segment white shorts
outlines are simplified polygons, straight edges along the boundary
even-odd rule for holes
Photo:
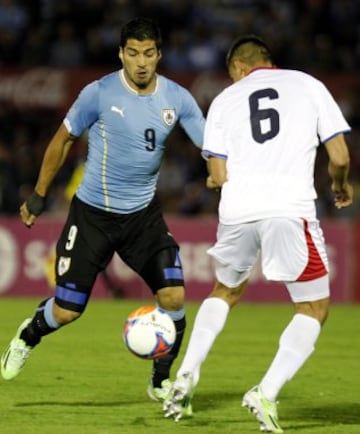
[[[279,217],[242,224],[234,225],[225,225],[219,224],[217,234],[217,241],[213,247],[208,250],[208,254],[215,258],[217,262],[215,270],[217,279],[228,287],[235,287],[248,278],[259,255],[261,255],[262,271],[266,279],[286,282],[289,292],[291,286],[298,289],[303,286],[299,283],[318,280],[322,282],[316,293],[314,300],[329,296],[329,284],[323,285],[329,279],[319,279],[328,275],[328,260],[322,231],[317,220],[308,221],[301,218],[285,218]],[[309,294],[294,296],[299,300],[305,298],[310,301]],[[291,282],[297,282],[297,285],[287,285]]]

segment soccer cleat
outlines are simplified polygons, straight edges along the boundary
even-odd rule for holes
[[[187,372],[178,377],[174,383],[173,383],[167,398],[164,401],[163,405],[164,417],[172,417],[176,423],[184,416],[192,416],[192,409],[191,400],[194,393],[194,389],[192,375],[191,373]]]
[[[1,359],[1,373],[2,377],[6,380],[10,380],[14,378],[19,374],[23,367],[27,358],[30,354],[33,348],[29,346],[19,337],[21,333],[33,319],[30,318],[23,321],[23,323],[19,327],[16,334],[10,343],[6,351],[2,354]]]
[[[276,402],[270,401],[265,398],[261,391],[260,386],[255,386],[244,395],[242,403],[242,407],[247,407],[256,417],[260,424],[260,430],[264,432],[271,432],[280,434],[284,432],[281,428],[278,422],[277,406]]]
[[[166,379],[161,382],[161,387],[154,387],[151,379],[147,389],[147,393],[150,399],[151,399],[155,401],[164,401],[167,397],[170,391],[172,383],[169,379]]]

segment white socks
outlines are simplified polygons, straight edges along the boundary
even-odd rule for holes
[[[277,396],[283,385],[295,375],[312,353],[321,330],[320,322],[314,318],[303,314],[295,314],[290,322],[281,335],[279,342],[279,348],[272,363],[260,384],[262,392],[268,400],[275,401]],[[191,372],[193,376],[193,385],[196,386],[200,377],[200,371],[201,365],[206,358],[216,338],[223,328],[230,310],[229,305],[223,300],[219,298],[213,297],[204,300],[201,305],[197,313],[192,331],[185,355],[177,374],[179,376],[186,372]]]
[[[201,364],[206,358],[217,336],[222,330],[224,326],[230,309],[228,304],[220,298],[212,297],[213,298],[208,298],[203,301],[197,313],[192,331],[185,355],[180,368],[177,373],[177,377],[186,372],[191,372],[193,376],[193,385],[196,386],[199,380]]]
[[[278,351],[271,365],[260,384],[261,389],[264,395],[268,400],[275,401],[278,394],[283,385],[295,375],[314,350],[314,346],[320,333],[321,327],[319,321],[312,317],[302,314],[295,314],[291,321],[285,329],[280,338]]]

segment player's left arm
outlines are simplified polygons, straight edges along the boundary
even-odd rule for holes
[[[349,132],[351,128],[343,115],[339,106],[330,92],[322,82],[313,79],[312,84],[314,87],[312,89],[318,109],[318,134],[321,140],[324,144],[329,157],[328,171],[332,181],[332,190],[335,194],[334,204],[338,208],[346,207],[352,204],[353,196],[353,190],[351,185],[348,180],[350,165],[350,159],[348,147],[343,134]]]
[[[181,88],[182,90],[180,94],[181,102],[181,110],[179,118],[179,122],[181,126],[185,131],[189,137],[196,146],[201,149],[203,144],[204,129],[205,123],[205,119],[201,109],[200,108],[195,99],[190,93],[189,91],[184,88]]]
[[[350,157],[348,147],[343,134],[339,134],[325,142],[325,146],[329,157],[329,163],[328,168],[329,174],[332,180],[332,184],[331,188],[335,195],[335,206],[338,208],[346,207],[352,204],[353,196],[353,189],[348,180],[350,164]]]

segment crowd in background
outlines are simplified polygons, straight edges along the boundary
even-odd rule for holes
[[[276,62],[281,66],[299,69],[315,74],[350,74],[360,70],[360,1],[350,0],[48,0],[0,0],[0,68],[46,66],[68,68],[107,66],[111,69],[119,68],[118,51],[120,30],[123,23],[136,16],[149,16],[157,20],[162,30],[164,42],[161,67],[164,72],[198,72],[210,70],[223,70],[226,51],[234,37],[241,33],[258,33],[271,45]],[[19,204],[32,191],[45,147],[61,120],[51,112],[38,114],[36,110],[19,111],[13,107],[0,103],[0,213],[17,213]],[[213,214],[217,208],[218,193],[206,190],[204,183],[206,172],[205,164],[196,149],[177,128],[172,136],[159,182],[159,194],[166,212],[188,215]],[[360,139],[360,94],[358,90],[343,95],[340,104],[353,129],[349,142],[353,158],[352,169],[354,182],[358,186],[360,169]],[[55,212],[66,206],[63,192],[86,149],[84,137],[78,144],[55,182],[48,204],[48,210]],[[338,212],[333,209],[327,174],[326,156],[322,150],[319,154],[316,181],[319,194],[318,207],[320,216],[339,216]],[[360,212],[356,202],[360,192],[356,193],[355,206],[340,215],[358,218]]]

